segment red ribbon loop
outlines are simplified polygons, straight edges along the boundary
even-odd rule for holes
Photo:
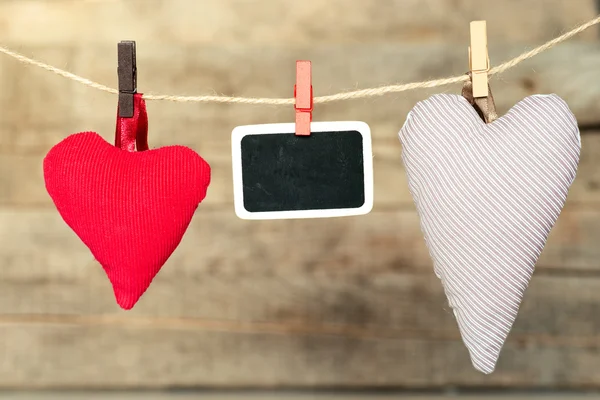
[[[145,102],[141,93],[137,93],[133,95],[134,97],[134,115],[130,118],[119,117],[119,111],[117,107],[117,118],[115,138],[115,146],[123,150],[131,152],[138,151],[144,151],[149,149],[147,140],[148,132],[148,120]]]

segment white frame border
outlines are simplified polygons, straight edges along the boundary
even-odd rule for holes
[[[241,139],[247,135],[282,134],[295,134],[295,123],[284,123],[238,126],[232,132],[232,156],[233,178],[234,206],[236,215],[241,219],[253,220],[295,219],[352,216],[368,214],[373,209],[373,193],[374,189],[372,141],[370,128],[366,123],[358,121],[341,121],[331,122],[311,122],[311,132],[352,131],[358,131],[363,137],[363,160],[365,188],[365,203],[359,208],[316,210],[283,211],[263,212],[249,212],[244,207],[241,156]]]

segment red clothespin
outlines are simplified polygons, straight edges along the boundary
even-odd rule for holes
[[[294,86],[295,108],[295,125],[296,123],[295,135],[309,136],[311,132],[311,127],[310,127],[312,119],[313,103],[312,74],[311,61],[297,61],[296,66],[296,85]]]

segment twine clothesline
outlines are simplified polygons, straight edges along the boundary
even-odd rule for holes
[[[450,84],[463,82],[469,79],[467,75],[456,76],[426,81],[398,84],[350,91],[329,95],[314,97],[314,103],[327,103],[337,101],[373,97],[417,89],[438,87]],[[144,100],[157,100],[177,102],[199,102],[277,105],[292,105],[296,102],[294,98],[256,98],[212,95],[188,96],[153,94],[143,94]],[[599,23],[600,23],[600,15],[595,18],[577,27],[572,30],[497,66],[490,69],[487,75],[495,75],[500,74],[522,62],[541,53]],[[98,90],[113,94],[118,94],[118,90],[34,59],[30,58],[0,45],[0,52],[16,59],[21,63],[38,67],[84,85]]]

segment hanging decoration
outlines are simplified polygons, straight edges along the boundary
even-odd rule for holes
[[[211,168],[199,155],[187,147],[171,146],[149,150],[147,140],[148,122],[145,102],[136,87],[135,42],[120,42],[119,47],[119,86],[120,90],[116,131],[114,147],[95,132],[84,132],[71,135],[53,147],[45,157],[43,165],[46,188],[61,216],[90,250],[95,258],[103,267],[112,285],[117,303],[124,309],[131,309],[149,286],[155,276],[179,244],[198,206],[205,197],[210,181]]]
[[[403,149],[402,156],[408,178],[409,188],[417,208],[421,225],[436,274],[440,279],[457,321],[462,338],[469,351],[474,368],[485,373],[493,372],[502,347],[515,320],[524,294],[551,229],[559,216],[577,171],[581,144],[577,122],[565,102],[556,95],[536,95],[525,98],[503,116],[498,118],[486,75],[488,64],[485,22],[475,21],[471,27],[471,80],[465,83],[462,96],[441,94],[420,102],[413,108],[399,134]]]
[[[242,219],[272,219],[336,217],[367,214],[373,208],[373,180],[372,149],[370,129],[366,123],[349,121],[339,122],[312,122],[313,102],[312,72],[310,61],[298,61],[296,83],[294,90],[296,117],[296,123],[255,125],[236,127],[232,133],[232,151],[234,202],[236,214]]]

